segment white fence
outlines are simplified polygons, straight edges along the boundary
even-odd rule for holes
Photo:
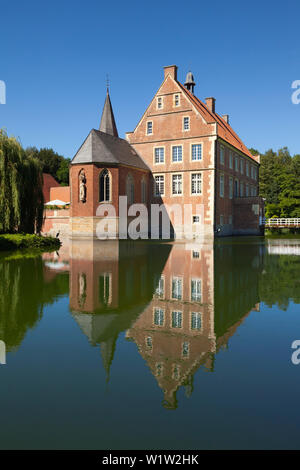
[[[285,228],[294,227],[299,227],[300,229],[300,218],[270,218],[272,219],[267,219],[265,222],[265,226],[268,227],[287,227]]]

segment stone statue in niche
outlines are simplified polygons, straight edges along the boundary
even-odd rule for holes
[[[82,202],[86,202],[86,179],[85,172],[82,170],[79,175],[79,200]]]

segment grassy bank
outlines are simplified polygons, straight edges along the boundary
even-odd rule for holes
[[[59,239],[51,237],[45,237],[33,234],[0,234],[0,251],[5,251],[25,249],[34,249],[43,251],[48,250],[54,250],[60,248],[60,243]]]

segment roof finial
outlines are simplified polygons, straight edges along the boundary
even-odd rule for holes
[[[107,93],[109,93],[109,77],[107,73],[106,75],[106,79]]]

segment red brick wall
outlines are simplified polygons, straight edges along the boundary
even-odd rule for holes
[[[45,203],[50,201],[50,189],[53,187],[60,187],[60,184],[56,181],[52,175],[45,173],[43,173],[43,189],[44,201]]]
[[[51,187],[50,190],[50,200],[55,200],[57,199],[66,202],[70,202],[70,187],[68,186],[62,187],[64,186],[60,186],[56,187]]]

